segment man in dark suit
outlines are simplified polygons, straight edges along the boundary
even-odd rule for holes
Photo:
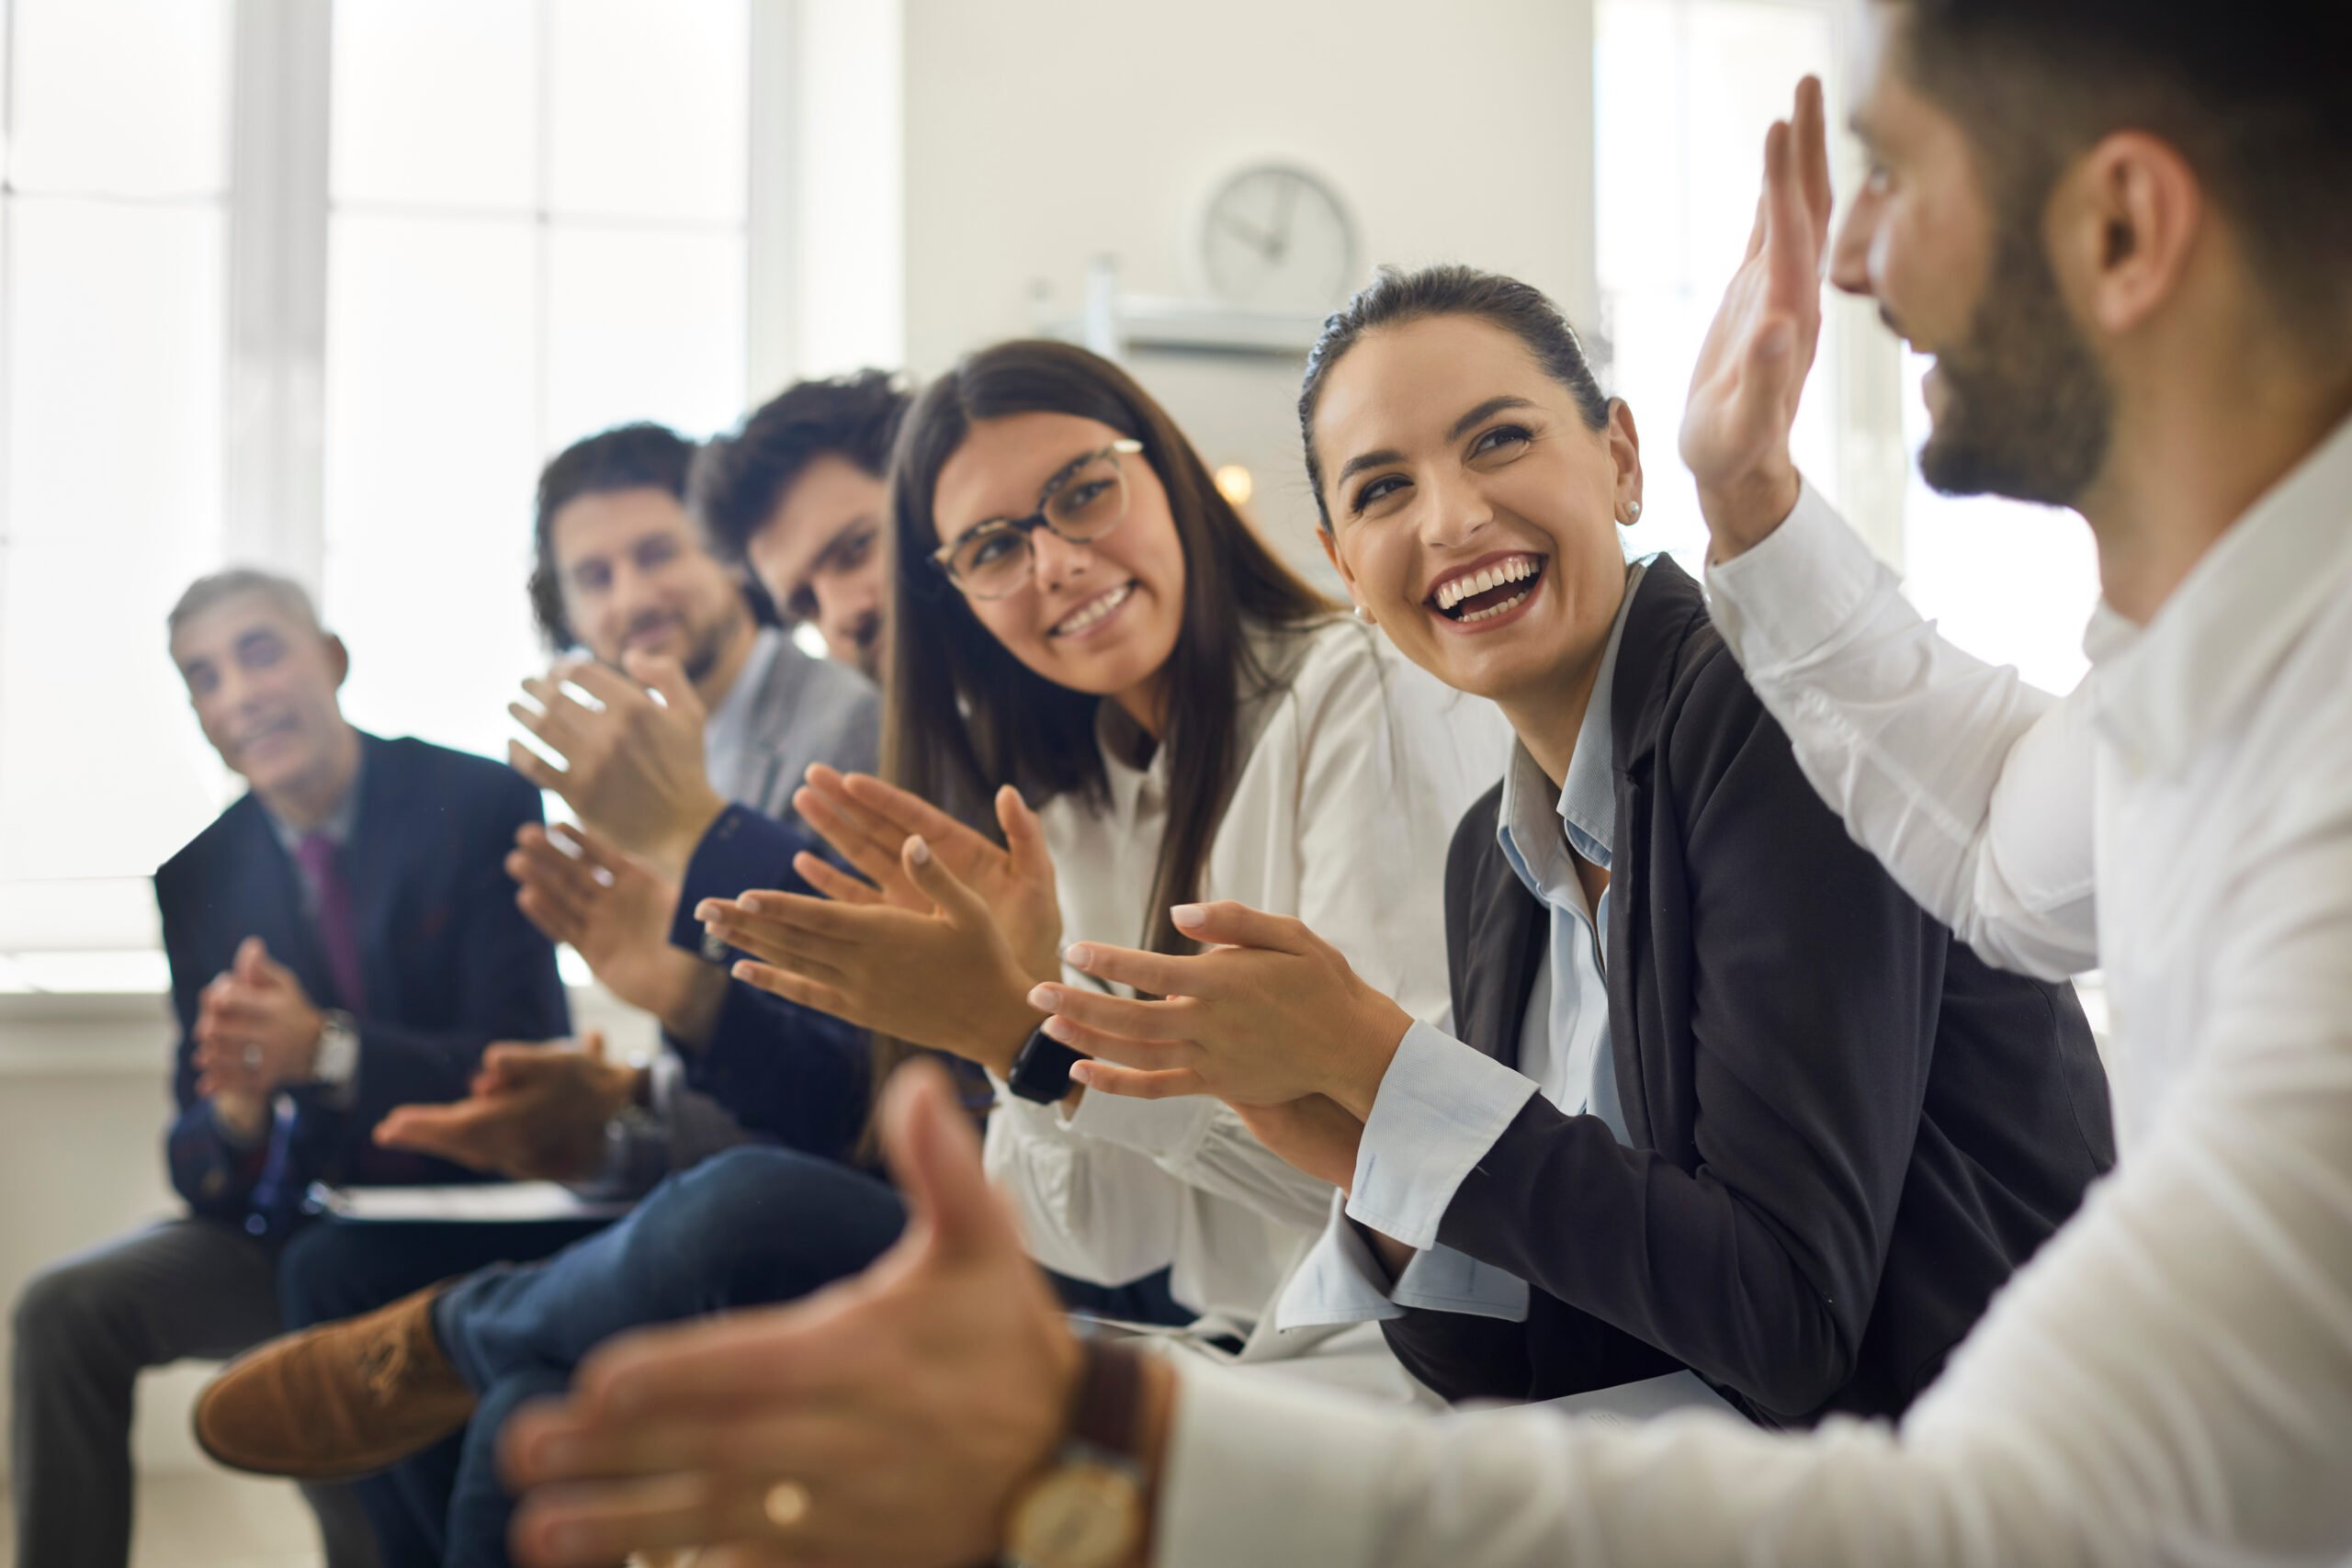
[[[375,1147],[368,1134],[391,1106],[464,1096],[484,1047],[494,1040],[547,1040],[569,1026],[551,945],[521,917],[501,864],[518,828],[541,817],[537,792],[504,766],[409,739],[378,740],[344,721],[337,696],[350,660],[297,584],[255,570],[231,570],[192,584],[169,616],[170,647],[207,739],[252,788],[155,874],[179,1034],[174,1081],[177,1114],[167,1137],[170,1174],[189,1213],[53,1266],[28,1284],[16,1309],[11,1438],[19,1562],[42,1568],[119,1568],[128,1561],[131,1514],[130,1418],[137,1373],[184,1358],[225,1358],[278,1332],[277,1261],[311,1180],[380,1183],[457,1179],[456,1167]],[[373,1561],[367,1529],[345,1493],[312,1492],[334,1568]]]

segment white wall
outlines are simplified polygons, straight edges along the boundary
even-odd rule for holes
[[[910,367],[933,374],[973,345],[1035,331],[1041,294],[1062,314],[1077,311],[1084,267],[1095,254],[1115,255],[1125,288],[1153,296],[1200,293],[1193,239],[1198,213],[1222,177],[1245,164],[1280,158],[1318,170],[1351,207],[1368,265],[1456,260],[1514,274],[1548,290],[1580,321],[1593,309],[1590,0],[1195,0],[1182,6],[1080,0],[903,0],[906,342]],[[1130,367],[1169,405],[1212,463],[1243,461],[1258,476],[1260,521],[1294,555],[1311,554],[1310,511],[1294,436],[1296,366],[1141,356]]]

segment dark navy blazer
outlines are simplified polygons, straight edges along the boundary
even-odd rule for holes
[[[1383,1325],[1405,1366],[1447,1398],[1547,1399],[1690,1366],[1763,1422],[1796,1425],[1833,1411],[1893,1416],[1931,1382],[2000,1286],[2065,1219],[2114,1157],[2104,1074],[2072,988],[1994,970],[1907,898],[1822,802],[1710,623],[1697,585],[1664,558],[1652,565],[1626,617],[1611,693],[1615,822],[1608,922],[1611,1039],[1630,1146],[1596,1116],[1568,1116],[1534,1096],[1462,1184],[1438,1229],[1441,1241],[1531,1282],[1526,1322],[1420,1310]],[[1498,788],[1473,807],[1456,832],[1445,878],[1455,1033],[1512,1066],[1548,923],[1497,846]]]
[[[299,874],[256,795],[243,796],[154,874],[179,1030],[175,1088],[178,1114],[167,1139],[172,1180],[196,1213],[243,1222],[257,1232],[283,1232],[309,1181],[407,1182],[477,1179],[453,1165],[375,1147],[370,1131],[396,1105],[462,1099],[485,1045],[495,1040],[538,1041],[568,1033],[568,1012],[551,944],[523,918],[503,864],[521,824],[542,820],[539,792],[505,765],[410,739],[388,740],[364,735],[358,807],[342,860],[357,928],[367,1006],[356,1019],[362,1049],[350,1106],[331,1107],[314,1087],[293,1090],[293,1123],[272,1136],[285,1141],[282,1176],[266,1213],[253,1202],[268,1149],[241,1150],[224,1139],[209,1106],[195,1095],[194,1030],[202,987],[229,966],[245,937],[259,936],[321,1008],[343,1006],[304,901]]]

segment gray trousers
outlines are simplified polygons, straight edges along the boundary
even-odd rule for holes
[[[226,1359],[281,1332],[272,1250],[230,1225],[197,1218],[167,1222],[53,1265],[29,1282],[15,1309],[12,1378],[11,1472],[19,1568],[126,1568],[132,1522],[131,1430],[135,1381],[141,1371],[186,1359]],[[305,1496],[319,1517],[330,1568],[373,1568],[377,1553],[364,1517],[347,1488],[305,1488]]]

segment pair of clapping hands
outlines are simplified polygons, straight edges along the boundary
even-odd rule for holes
[[[708,780],[704,759],[705,708],[682,668],[674,660],[632,654],[624,671],[571,658],[522,684],[528,701],[510,704],[509,714],[562,762],[560,768],[518,740],[509,746],[510,763],[533,783],[563,797],[584,827],[525,825],[505,862],[523,914],[549,940],[574,945],[608,991],[655,1016],[673,1039],[698,1041],[724,998],[724,975],[668,942],[679,878],[699,839],[726,806]],[[497,1043],[486,1049],[467,1099],[451,1103],[399,1107],[376,1128],[375,1142],[516,1179],[578,1180],[594,1175],[605,1156],[605,1130],[615,1115],[646,1097],[645,1069],[606,1059],[602,1037],[591,1032],[582,1042]]]
[[[1410,1016],[1354,975],[1343,957],[1299,921],[1223,902],[1175,909],[1178,926],[1209,951],[1180,957],[1083,942],[1057,955],[1061,919],[1040,823],[1010,786],[995,801],[1004,849],[922,801],[877,779],[819,768],[794,803],[860,875],[853,876],[809,854],[795,867],[823,897],[752,891],[731,900],[708,900],[695,912],[721,940],[752,955],[735,970],[743,980],[893,1036],[955,1053],[1002,1073],[1041,1017],[1046,1032],[1090,1056],[1071,1075],[1082,1088],[1142,1099],[1205,1094],[1227,1100],[1267,1146],[1301,1169],[1343,1187],[1351,1180],[1363,1122]],[[1061,963],[1164,999],[1136,1000],[1060,984]]]

